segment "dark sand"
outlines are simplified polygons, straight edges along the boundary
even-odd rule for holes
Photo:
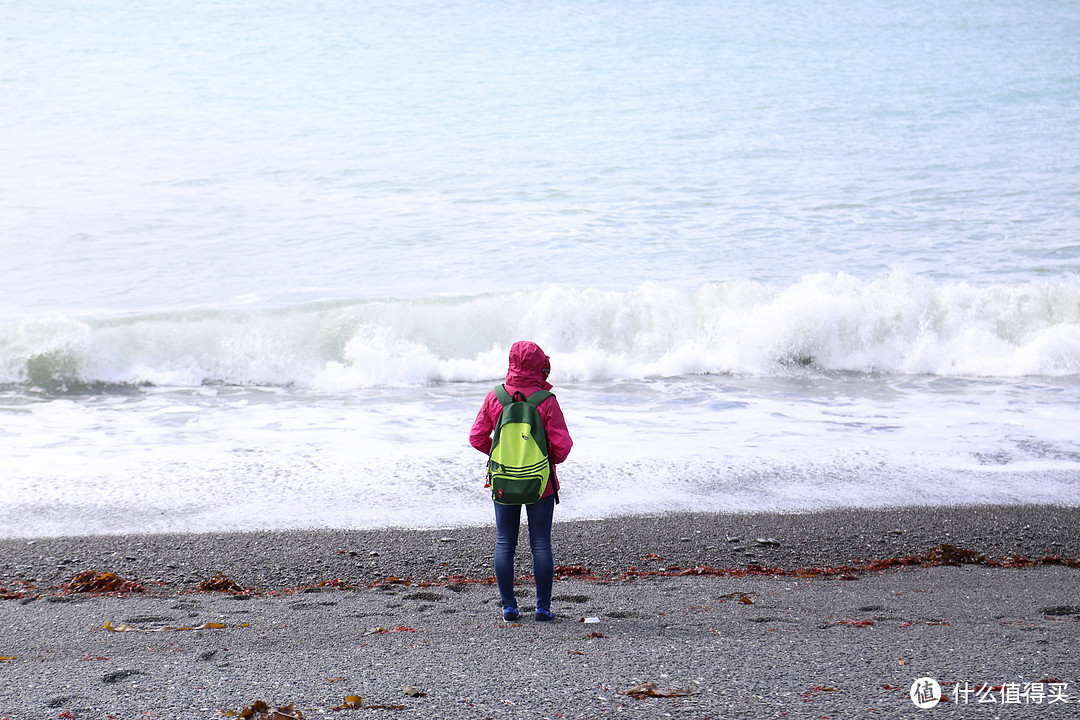
[[[527,718],[711,718],[1080,717],[1080,569],[1052,563],[1016,568],[971,564],[860,571],[874,560],[921,555],[946,542],[1000,561],[1012,556],[1080,558],[1080,507],[994,506],[780,514],[684,514],[555,524],[556,561],[570,575],[556,582],[553,624],[501,622],[496,591],[490,584],[493,529],[259,532],[230,534],[0,539],[0,586],[17,598],[0,601],[0,658],[0,695],[0,718],[217,718],[261,700],[276,706],[292,704],[306,717]],[[148,592],[118,596],[64,594],[59,587],[82,570],[111,571],[143,585]],[[924,675],[941,681],[949,701],[931,710],[918,710],[907,697],[911,682]],[[253,591],[237,595],[195,591],[200,581],[220,574]],[[645,682],[689,695],[637,698],[625,692]],[[1045,699],[1002,695],[1042,680]],[[794,570],[846,565],[856,568],[802,578]],[[333,711],[351,694],[375,709]],[[728,569],[726,574],[668,576],[689,568]],[[533,607],[528,579],[518,585],[522,608]],[[961,692],[985,684],[1003,689],[981,696]],[[530,571],[524,532],[518,570]],[[136,627],[127,633],[99,629],[107,623]],[[194,628],[218,622],[226,628],[161,630],[166,627]],[[348,588],[310,586],[337,579]],[[1061,691],[1071,702],[1049,702]],[[408,685],[426,694],[405,696]],[[745,575],[748,565],[767,569]]]

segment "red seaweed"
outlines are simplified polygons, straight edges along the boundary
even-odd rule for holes
[[[830,579],[853,580],[864,574],[903,568],[972,565],[1001,568],[1022,568],[1053,566],[1080,569],[1080,559],[1055,555],[1030,557],[1014,553],[1002,559],[995,559],[978,552],[943,543],[922,554],[854,562],[832,566],[804,566],[789,568],[752,563],[739,567],[719,567],[702,565],[687,567],[674,565],[652,569],[642,569],[635,565],[616,575],[601,575],[591,568],[580,565],[555,565],[555,579],[577,579],[599,582],[625,582],[654,577],[787,577],[803,579]],[[237,595],[283,595],[328,589],[351,590],[362,587],[337,577],[311,585],[267,591],[246,588],[220,574],[200,582],[196,592],[222,592]],[[51,588],[55,594],[92,593],[139,593],[147,591],[144,586],[111,573],[84,571],[59,588]],[[421,587],[452,587],[472,584],[495,585],[494,576],[475,577],[462,574],[451,574],[432,579],[390,576],[366,584],[370,588],[381,588],[394,585]],[[6,580],[6,586],[0,586],[0,600],[23,599],[41,597],[34,585],[24,580]],[[649,553],[643,560],[660,560],[659,556]],[[519,580],[532,581],[526,575]]]
[[[61,594],[96,593],[140,593],[145,592],[145,587],[131,580],[124,579],[111,572],[97,572],[87,570],[75,576],[66,584],[60,588]]]

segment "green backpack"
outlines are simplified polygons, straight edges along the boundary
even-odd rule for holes
[[[512,397],[501,384],[494,390],[504,408],[495,426],[487,473],[494,501],[501,504],[531,504],[541,499],[546,491],[551,473],[551,466],[548,456],[548,444],[538,406],[553,394],[542,389],[527,398],[519,391]]]

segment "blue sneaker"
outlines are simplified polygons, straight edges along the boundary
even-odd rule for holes
[[[503,609],[503,619],[508,622],[513,622],[519,619],[519,614],[516,607],[509,607]]]
[[[550,621],[554,619],[554,615],[550,610],[537,607],[535,615],[535,620],[538,622],[545,622]]]

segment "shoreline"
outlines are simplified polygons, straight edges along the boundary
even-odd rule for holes
[[[794,513],[681,513],[627,516],[559,522],[557,513],[552,537],[556,564],[588,569],[593,576],[612,577],[639,566],[737,568],[751,565],[792,570],[802,567],[827,567],[920,555],[944,543],[1000,560],[1013,556],[1080,558],[1080,507],[1041,505],[973,505],[884,509],[847,509]],[[0,585],[26,581],[44,587],[60,586],[82,571],[111,572],[140,583],[179,590],[222,575],[247,588],[281,589],[337,580],[363,585],[393,576],[431,580],[452,575],[479,577],[492,574],[494,525],[432,529],[386,528],[363,530],[330,529],[183,534],[139,534],[112,536],[70,536],[0,539]],[[517,554],[518,574],[528,571],[527,533],[522,533]]]
[[[1005,695],[993,705],[980,705],[974,688],[1028,688],[1027,700],[1008,707],[1008,718],[1047,718],[1080,712],[1080,677],[1075,660],[1080,637],[1080,568],[1047,563],[1009,568],[977,563],[870,566],[875,559],[920,555],[948,543],[998,561],[1013,555],[1077,557],[1079,508],[1048,506],[977,506],[789,514],[638,516],[557,524],[556,564],[589,569],[556,578],[553,596],[554,623],[535,623],[525,536],[518,549],[520,623],[503,623],[496,589],[489,584],[494,529],[474,528],[61,538],[0,541],[0,587],[33,580],[32,592],[0,602],[0,720],[147,718],[206,720],[238,715],[258,702],[299,711],[294,717],[333,717],[354,696],[370,715],[453,720],[492,718],[758,718],[916,717],[907,689],[920,677],[939,679],[953,711],[965,703],[964,718],[1004,708]],[[141,593],[73,593],[58,588],[79,571],[112,571],[147,588]],[[788,571],[860,560],[868,566],[854,573],[815,574]],[[198,590],[198,583],[219,574],[246,589],[236,593]],[[1033,684],[1044,695],[1059,690],[1068,701],[1035,704]],[[720,568],[716,574],[671,572],[672,568]]]

